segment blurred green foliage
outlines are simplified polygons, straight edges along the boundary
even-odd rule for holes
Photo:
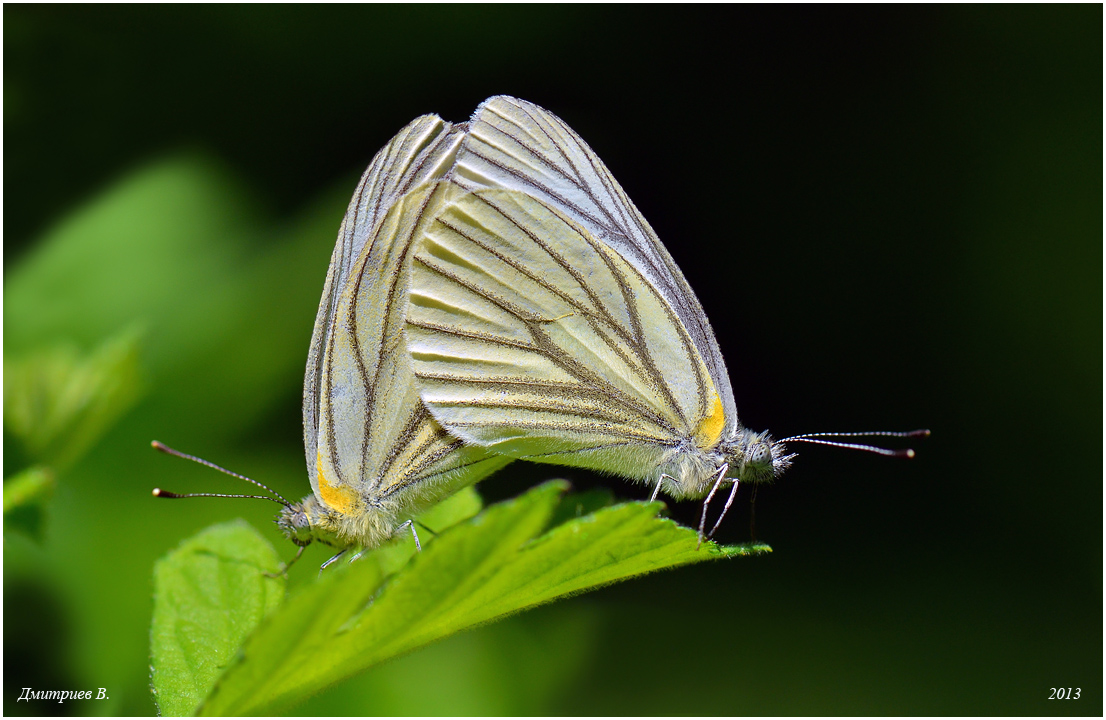
[[[3,505],[5,530],[20,530],[36,540],[42,541],[43,521],[47,502],[52,498],[55,485],[55,474],[48,468],[36,466],[28,468],[10,478],[5,478]]]
[[[56,469],[64,469],[83,454],[138,398],[141,388],[138,365],[138,340],[134,333],[125,333],[119,337],[109,339],[86,358],[80,358],[72,346],[48,347],[21,357],[4,360],[4,429],[22,443],[24,454],[35,461],[45,463]]]
[[[195,472],[148,449],[154,435],[192,449],[219,446],[272,410],[282,391],[294,396],[319,289],[300,269],[306,266],[325,267],[330,248],[318,238],[330,236],[343,211],[347,189],[322,202],[323,212],[308,204],[300,216],[278,224],[264,221],[248,195],[216,161],[196,155],[178,155],[142,170],[60,224],[8,275],[5,287],[5,355],[31,379],[62,377],[37,405],[18,398],[35,396],[37,385],[5,386],[5,436],[28,439],[30,458],[59,440],[62,458],[87,441],[92,425],[104,430],[105,408],[134,395],[113,389],[140,370],[151,390],[80,462],[59,473],[56,498],[45,518],[48,541],[42,550],[24,546],[17,537],[6,536],[6,581],[42,583],[59,596],[79,629],[68,648],[53,648],[41,671],[47,683],[61,669],[110,689],[109,700],[95,704],[95,712],[147,714],[151,708],[141,668],[147,651],[146,631],[133,621],[150,614],[149,574],[154,558],[196,527],[195,510],[153,503],[152,486],[195,486]],[[285,479],[285,493],[294,495],[302,477],[302,460],[291,455],[292,447],[266,456],[260,475]],[[135,327],[144,327],[135,361],[133,345],[103,344]],[[28,427],[23,417],[56,421],[67,433]],[[87,408],[85,386],[99,387],[101,405]],[[56,347],[90,348],[88,361],[71,351],[57,352]],[[268,513],[255,511],[254,517],[264,522]],[[39,407],[34,413],[9,409]]]
[[[780,483],[757,491],[757,535],[772,541],[772,556],[648,576],[455,636],[348,680],[296,709],[306,714],[800,714],[1097,715],[1102,713],[1102,6],[608,8],[604,7],[6,6],[5,51],[5,705],[6,714],[152,714],[147,672],[154,561],[205,526],[242,516],[289,558],[266,504],[201,499],[169,503],[150,498],[149,489],[237,491],[236,482],[150,451],[155,438],[260,479],[291,498],[308,493],[299,428],[302,371],[334,234],[359,172],[396,129],[425,111],[460,121],[487,95],[508,91],[559,113],[596,149],[661,236],[703,302],[728,362],[744,423],[783,435],[804,431],[930,426],[936,432],[910,464],[807,450]],[[519,463],[480,485],[493,501],[561,472]],[[14,701],[23,688],[108,690],[109,700],[46,706]],[[126,336],[136,343],[116,356],[134,383],[101,383],[96,357]],[[310,580],[327,553],[313,546],[288,578],[291,589]],[[747,538],[748,505],[739,501],[720,532],[726,542]],[[11,503],[39,513],[40,543],[6,515]],[[604,485],[639,498],[622,482],[567,473],[578,487]],[[35,400],[32,426],[10,414],[18,392]],[[1050,686],[1082,686],[1080,701],[1047,701]],[[672,508],[686,523],[698,508]],[[30,384],[10,386],[22,366]]]

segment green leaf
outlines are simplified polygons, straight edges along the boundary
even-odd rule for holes
[[[29,456],[34,460],[62,470],[83,455],[122,414],[132,407],[141,395],[137,332],[131,330],[109,339],[91,352],[83,355],[71,344],[61,344],[39,349],[4,361],[4,425],[6,430],[21,440]]]
[[[154,569],[154,609],[151,630],[151,677],[153,692],[162,715],[189,715],[210,691],[216,679],[233,660],[242,642],[258,625],[264,616],[279,605],[284,596],[285,579],[268,577],[264,573],[278,571],[280,564],[276,551],[245,521],[234,521],[205,529],[157,562]]]
[[[555,481],[537,487],[516,499],[489,507],[479,515],[440,534],[396,574],[386,578],[378,563],[361,561],[324,573],[322,579],[293,596],[286,604],[263,621],[199,709],[202,715],[266,714],[282,710],[329,685],[389,659],[462,630],[546,602],[648,572],[711,559],[771,551],[766,545],[718,546],[708,541],[698,548],[697,532],[657,517],[662,503],[633,502],[600,509],[549,528],[553,519],[566,517],[565,508],[592,507],[602,502],[597,494],[561,501],[568,483]]]
[[[274,549],[250,526],[240,521],[208,528],[159,561],[155,568],[155,606],[151,638],[153,665],[153,688],[161,713],[168,715],[192,714],[247,635],[283,599],[285,583],[283,577],[275,584],[261,572],[274,572],[280,567]],[[283,613],[304,626],[285,626],[290,641],[303,637],[326,637],[336,629],[315,621],[337,611],[339,617],[343,611],[332,600],[330,585],[343,575],[333,570],[292,600]],[[391,572],[405,564],[416,551],[410,536],[371,554],[354,566],[366,577],[369,596]],[[474,488],[465,488],[427,511],[419,519],[429,527],[447,528],[479,513],[483,503]],[[357,601],[355,593],[345,596]]]
[[[603,508],[614,504],[614,495],[608,488],[594,488],[587,491],[565,495],[554,512],[549,523],[549,527],[554,527],[570,520],[579,518],[592,513]]]
[[[35,539],[41,541],[44,511],[44,506],[52,495],[55,485],[55,479],[52,471],[43,467],[32,467],[4,481],[3,492],[3,513],[5,529],[19,529]]]
[[[423,512],[418,518],[418,525],[427,529],[433,533],[438,534],[458,523],[473,517],[483,509],[483,501],[476,489],[469,485]]]
[[[468,486],[459,491],[426,510],[416,518],[416,525],[423,529],[420,534],[420,541],[424,547],[435,539],[436,535],[458,523],[468,519],[479,513],[483,507],[482,499],[474,487]],[[413,534],[404,533],[400,538],[363,555],[356,564],[376,564],[381,579],[389,576],[404,567],[417,551]]]

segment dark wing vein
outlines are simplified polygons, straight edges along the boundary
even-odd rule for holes
[[[631,408],[664,427],[670,427],[669,423],[650,409],[577,361],[553,342],[541,329],[542,320],[535,321],[530,313],[500,296],[470,282],[445,268],[429,262],[423,257],[415,255],[414,262],[445,279],[487,300],[518,319],[531,335],[533,346],[529,349],[545,357],[571,376],[577,379],[582,386],[606,394],[610,400]]]
[[[513,98],[500,97],[497,103],[485,104],[482,108],[535,141],[531,144],[500,125],[482,119],[482,126],[513,140],[522,148],[551,147],[572,171],[567,171],[543,153],[531,150],[529,156],[587,196],[605,219],[600,218],[534,177],[504,164],[470,147],[467,151],[525,184],[543,193],[608,234],[648,268],[652,277],[664,287],[664,298],[676,305],[676,315],[698,342],[686,337],[685,344],[698,356],[697,346],[700,342],[705,350],[704,360],[725,385],[725,371],[711,330],[699,303],[648,225],[602,162],[562,119],[554,114]],[[703,409],[708,410],[713,398],[707,397],[710,380],[697,371],[695,380]],[[572,157],[581,154],[585,157],[601,187],[593,187]],[[517,154],[493,142],[490,137],[482,137],[482,142],[507,156],[522,160]],[[511,110],[503,110],[495,104],[505,104]]]
[[[396,288],[403,273],[403,262],[394,262],[387,268],[386,287],[373,289],[384,291],[385,303],[381,336],[378,340],[375,364],[371,380],[366,368],[366,358],[361,350],[357,302],[351,302],[347,318],[349,324],[354,356],[356,360],[367,402],[367,409],[362,440],[362,467],[368,463],[369,440],[376,407],[376,388],[380,381],[380,375],[388,349],[382,339],[387,336],[394,316],[393,311],[396,300]],[[404,258],[413,238],[413,229],[420,225],[431,197],[428,193],[421,205],[406,226],[406,234],[402,241],[397,237],[393,242],[397,244],[391,254],[393,258]],[[359,297],[361,281],[369,267],[369,262],[362,262],[359,268],[353,298]],[[372,256],[365,253],[366,261]],[[401,241],[403,247],[397,247]]]
[[[626,440],[631,440],[641,444],[654,445],[666,445],[672,442],[671,438],[667,437],[630,431],[621,423],[617,425],[597,422],[595,426],[611,437],[617,436],[620,440],[616,442],[606,443],[593,447],[596,449],[624,445]],[[580,427],[570,423],[554,423],[530,421],[513,421],[510,426],[525,430],[534,430],[557,431],[563,433],[580,433]],[[487,424],[477,421],[456,421],[449,424],[455,427],[483,427]],[[578,450],[574,448],[560,453],[565,454],[574,453]]]
[[[390,471],[396,460],[402,453],[416,433],[420,425],[430,416],[423,405],[418,404],[414,410],[410,412],[408,418],[401,431],[394,439],[380,467],[376,473],[376,483],[379,484]],[[427,442],[433,442],[437,435]]]

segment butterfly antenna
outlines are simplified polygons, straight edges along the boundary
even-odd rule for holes
[[[225,494],[211,493],[193,493],[179,494],[155,488],[153,492],[153,496],[173,499],[195,497],[247,498],[264,499],[289,507],[291,503],[273,489],[257,481],[237,473],[228,470],[201,458],[178,451],[155,440],[151,444],[154,449],[164,453],[192,461],[253,484],[271,493],[276,497],[263,495]]]
[[[831,432],[811,433],[785,438],[779,442],[803,442],[864,451],[887,456],[913,458],[916,452],[912,449],[890,449],[873,445],[834,441],[826,438],[871,437],[928,437],[931,433],[927,428],[918,430],[901,432],[890,431],[857,432],[837,433]]]

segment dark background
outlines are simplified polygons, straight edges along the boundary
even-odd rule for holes
[[[653,225],[699,295],[727,358],[743,423],[781,436],[810,431],[933,428],[912,462],[804,446],[790,473],[757,495],[757,535],[775,548],[771,555],[661,573],[562,602],[456,637],[343,683],[300,709],[321,714],[799,714],[1102,715],[1102,6],[752,7],[80,7],[4,7],[5,358],[63,341],[85,350],[129,327],[141,327],[146,395],[60,480],[41,545],[5,532],[5,712],[150,715],[147,636],[153,560],[209,523],[242,515],[280,544],[268,506],[210,501],[160,504],[148,489],[239,491],[228,481],[148,450],[154,437],[271,483],[286,495],[305,495],[299,405],[304,357],[334,235],[359,173],[396,130],[421,113],[463,122],[484,97],[508,92],[560,115],[595,149]],[[613,479],[519,463],[481,486],[490,501],[556,475],[639,499],[647,490]],[[48,706],[13,702],[24,686],[46,689],[109,688],[111,700]],[[747,494],[719,533],[724,542],[749,538]],[[293,582],[309,581],[325,551],[312,547]],[[21,469],[20,450],[5,436],[5,478]],[[1046,700],[1058,686],[1082,688],[1080,700]],[[686,502],[672,513],[690,523],[699,507]]]

